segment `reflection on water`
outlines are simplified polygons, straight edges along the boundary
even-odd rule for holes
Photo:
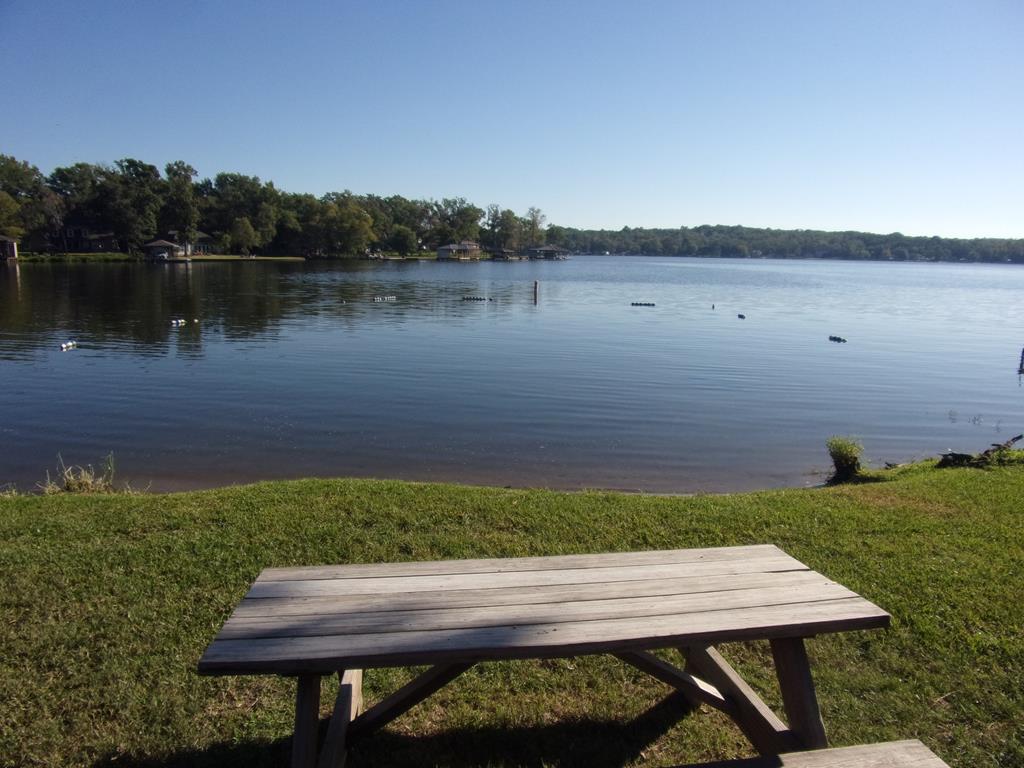
[[[825,468],[824,441],[829,434],[858,434],[877,461],[985,447],[1005,430],[1022,430],[1021,393],[1015,373],[1022,340],[1024,270],[1013,266],[895,264],[582,257],[559,263],[379,263],[5,264],[0,269],[0,480],[30,489],[60,453],[70,462],[94,462],[113,450],[126,479],[156,488],[204,486],[262,478],[351,474],[520,485],[640,488],[659,491],[716,490],[814,482],[812,470]],[[61,353],[60,343],[78,340],[79,349]],[[850,339],[846,345],[829,344],[832,333]]]

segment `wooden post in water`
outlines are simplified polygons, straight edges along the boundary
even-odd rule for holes
[[[1019,375],[1024,375],[1024,348],[1022,348],[1021,355],[1018,372]]]
[[[539,281],[535,279],[534,284],[534,289],[533,296],[535,306],[538,302],[539,286]],[[1022,365],[1024,365],[1024,352],[1022,352]]]

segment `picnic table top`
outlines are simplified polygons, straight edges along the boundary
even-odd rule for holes
[[[198,666],[201,674],[328,674],[340,669],[406,666],[443,662],[566,656],[746,640],[812,636],[816,634],[888,626],[889,614],[855,593],[807,567],[772,544],[751,546],[499,559],[340,565],[264,569],[204,654]]]

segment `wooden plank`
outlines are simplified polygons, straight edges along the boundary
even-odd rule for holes
[[[269,637],[293,637],[401,632],[564,623],[610,619],[641,618],[761,606],[816,602],[859,597],[835,582],[796,589],[788,586],[669,596],[640,597],[520,606],[502,606],[330,615],[293,616],[228,619],[217,639],[235,639]]]
[[[388,594],[385,600],[379,595],[339,595],[316,597],[292,597],[243,600],[234,611],[231,618],[248,618],[319,614],[327,614],[414,610],[512,605],[531,605],[629,597],[664,596],[779,586],[802,587],[836,583],[813,571],[785,571],[780,572],[731,574],[710,576],[639,580],[627,582],[417,592]]]
[[[291,768],[313,768],[316,757],[318,730],[321,681],[320,674],[305,674],[298,677],[297,683],[294,736],[293,734]]]
[[[523,626],[355,635],[233,640],[214,640],[199,663],[199,672],[207,674],[267,673],[296,673],[354,667],[402,666],[452,661],[563,656],[740,640],[808,636],[819,633],[888,626],[890,615],[860,597],[803,604],[772,606],[636,619],[620,619]]]
[[[352,739],[364,736],[385,725],[428,697],[470,668],[473,663],[457,663],[436,666],[420,675],[352,721],[351,730]]]
[[[380,578],[294,580],[282,581],[258,581],[252,585],[245,599],[320,596],[354,594],[389,594],[397,592],[408,592],[499,587],[558,585],[643,580],[650,579],[798,570],[807,570],[805,566],[785,555],[769,555],[741,560],[714,561],[660,565],[647,565],[494,573],[384,577]]]
[[[339,673],[339,681],[340,685],[348,685],[352,687],[351,708],[350,718],[354,718],[362,712],[363,706],[363,691],[362,687],[363,677],[363,669],[349,669]]]
[[[347,737],[350,723],[362,710],[362,669],[339,671],[339,689],[318,763],[318,768],[344,768],[347,756]]]
[[[806,748],[820,749],[828,746],[827,739],[818,705],[809,663],[804,643],[802,638],[772,639],[771,646],[785,709],[791,729]]]
[[[351,685],[342,684],[339,689],[322,749],[317,764],[317,768],[344,768],[347,756],[347,735],[350,722],[353,698],[353,689]]]
[[[704,703],[722,711],[731,712],[731,707],[720,691],[708,683],[684,671],[680,670],[656,656],[644,651],[614,653],[616,657],[682,692],[693,705]]]
[[[431,575],[482,573],[500,573],[522,571],[679,563],[715,560],[734,560],[783,552],[773,544],[745,546],[571,555],[429,561],[413,561],[402,563],[379,563],[267,568],[259,576],[258,581],[271,581]]]
[[[680,649],[687,661],[687,668],[694,670],[721,691],[733,706],[732,718],[744,734],[761,754],[774,754],[799,748],[799,744],[787,726],[740,676],[718,651],[708,646],[691,646]]]
[[[786,754],[775,756],[695,764],[676,768],[949,768],[949,766],[917,740],[904,741]]]

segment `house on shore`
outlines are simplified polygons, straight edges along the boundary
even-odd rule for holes
[[[527,253],[531,259],[556,260],[563,260],[568,258],[569,251],[567,249],[552,245],[546,245],[528,249]]]
[[[64,228],[61,233],[58,242],[54,244],[69,253],[94,253],[117,252],[121,250],[121,246],[113,232],[95,232],[89,226],[71,225]]]
[[[475,260],[479,260],[482,254],[480,246],[477,242],[465,240],[461,242],[445,245],[438,248],[437,255],[437,260],[458,260],[462,261]]]
[[[5,260],[18,258],[18,240],[6,236],[0,235],[0,259]]]
[[[162,261],[181,259],[186,258],[185,247],[161,238],[142,245],[147,260]]]
[[[202,231],[196,231],[195,238],[190,241],[184,239],[184,233],[181,233],[177,230],[168,230],[165,234],[165,240],[173,242],[184,242],[184,256],[201,255],[210,255],[213,251],[214,240],[212,236]]]

